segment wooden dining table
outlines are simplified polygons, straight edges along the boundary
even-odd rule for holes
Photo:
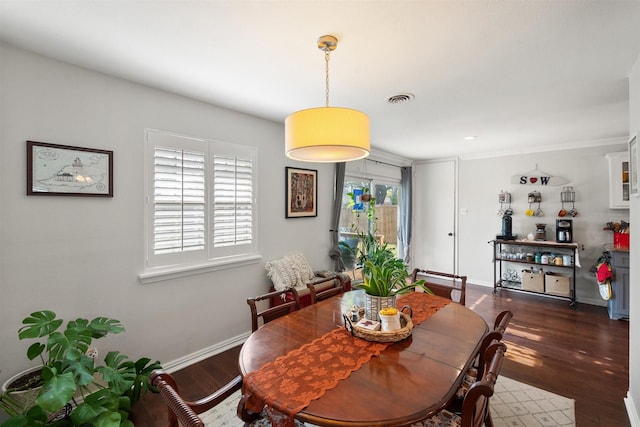
[[[451,302],[414,327],[410,336],[402,341],[393,343],[316,399],[294,415],[297,420],[321,426],[405,426],[432,416],[441,410],[454,395],[462,381],[466,370],[473,362],[483,338],[489,329],[483,318],[465,306]],[[363,290],[354,290],[293,312],[266,324],[253,333],[244,344],[239,355],[239,366],[243,376],[258,370],[265,365],[344,325],[343,316],[355,305],[364,306]],[[402,305],[402,299],[398,299],[398,306]]]

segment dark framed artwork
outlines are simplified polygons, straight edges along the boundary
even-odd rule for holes
[[[45,143],[32,141],[27,141],[27,195],[74,196],[113,197],[113,151]]]
[[[311,217],[317,216],[317,170],[303,169],[298,168],[286,167],[286,218]]]

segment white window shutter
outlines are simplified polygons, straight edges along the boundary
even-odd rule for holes
[[[162,254],[196,250],[203,250],[205,246],[206,225],[205,210],[206,203],[205,196],[205,154],[201,152],[196,152],[173,148],[154,147],[154,194],[153,201],[154,223],[153,232],[154,254]]]
[[[253,251],[255,247],[254,230],[255,209],[253,204],[255,183],[255,151],[250,149],[223,143],[214,145],[213,167],[212,228],[213,252],[215,256],[226,256]]]

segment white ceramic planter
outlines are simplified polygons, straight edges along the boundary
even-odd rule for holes
[[[373,296],[365,293],[365,318],[376,321],[380,321],[379,312],[382,308],[395,307],[396,296],[384,297]]]
[[[37,387],[35,388],[29,389],[22,391],[14,391],[10,392],[11,396],[20,403],[24,408],[28,407],[33,406],[38,395],[40,391],[41,387]],[[42,366],[37,366],[28,369],[17,374],[13,376],[8,379],[3,383],[1,388],[2,394],[6,393],[12,383],[24,376],[32,373],[42,369]]]

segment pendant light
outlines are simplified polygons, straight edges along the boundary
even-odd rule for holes
[[[286,156],[295,160],[311,162],[341,162],[361,159],[369,155],[370,149],[370,138],[369,119],[367,115],[357,110],[337,107],[329,107],[329,53],[337,48],[337,37],[326,35],[318,38],[318,48],[325,52],[325,72],[326,78],[325,107],[313,108],[302,110],[289,115],[285,121],[285,142]]]

